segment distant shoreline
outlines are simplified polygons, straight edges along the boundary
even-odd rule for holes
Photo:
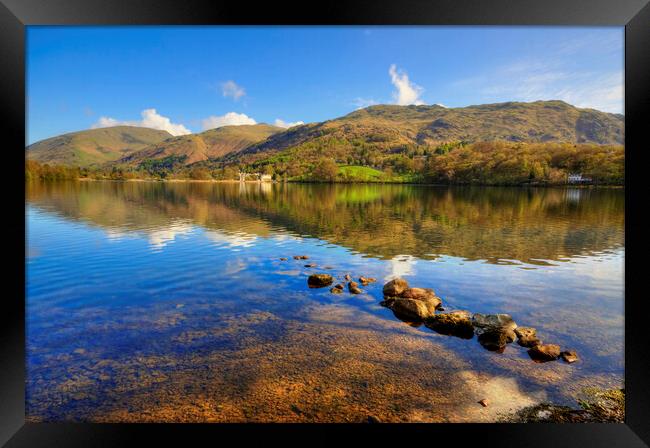
[[[243,184],[275,185],[280,184],[311,184],[362,185],[402,185],[419,186],[442,187],[503,187],[526,188],[577,188],[581,189],[602,188],[607,188],[624,189],[626,185],[584,184],[480,184],[476,183],[456,184],[447,184],[404,182],[343,182],[339,181],[335,182],[310,181],[264,182],[253,180],[242,181],[236,180],[222,180],[212,179],[208,180],[188,179],[103,179],[79,178],[77,179],[67,179],[82,182],[120,182],[125,183],[132,182],[165,183],[200,183]],[[45,181],[46,182],[58,182],[61,180]]]

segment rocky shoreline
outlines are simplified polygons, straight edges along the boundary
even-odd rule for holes
[[[582,391],[587,396],[578,402],[580,408],[573,408],[566,406],[560,406],[548,403],[544,403],[524,408],[512,415],[502,418],[499,422],[508,423],[601,423],[605,422],[612,423],[623,423],[625,415],[625,389],[606,390],[593,388]]]
[[[561,359],[570,364],[579,360],[576,350],[562,350],[558,344],[544,343],[539,339],[535,328],[518,326],[509,314],[490,314],[472,313],[467,310],[454,310],[446,312],[442,305],[442,299],[430,288],[411,287],[405,279],[396,278],[384,284],[382,292],[384,300],[379,304],[392,310],[397,318],[409,324],[417,326],[424,324],[428,328],[440,334],[465,339],[472,339],[475,334],[480,345],[490,352],[503,353],[507,345],[517,341],[518,345],[528,349],[527,353],[534,362],[542,363]],[[336,279],[330,274],[324,273],[314,273],[309,276],[307,281],[309,288],[319,288],[331,286]],[[359,283],[353,280],[349,274],[345,274],[342,279],[347,282],[348,291],[352,294],[361,294],[365,292],[358,287],[360,282],[364,287],[377,281],[373,278],[359,277]],[[329,290],[333,294],[344,294],[344,284],[338,283]],[[297,260],[309,259],[309,256],[299,255],[292,257]],[[317,267],[312,262],[304,267]]]

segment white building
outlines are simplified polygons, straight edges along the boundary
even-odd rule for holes
[[[249,180],[256,180],[260,182],[272,182],[272,176],[268,174],[255,173],[251,173],[251,174],[243,172],[239,172],[239,178],[240,182],[243,182]]]
[[[580,183],[589,182],[592,180],[589,178],[583,177],[582,174],[578,173],[570,173],[567,179],[568,183]]]

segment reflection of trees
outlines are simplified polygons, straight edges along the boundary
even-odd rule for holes
[[[192,183],[169,184],[136,182],[108,182],[78,182],[30,183],[27,189],[27,201],[31,204],[66,217],[86,221],[90,224],[121,231],[144,232],[156,231],[167,228],[180,220],[188,220],[206,228],[234,232],[244,231],[265,237],[271,233],[270,226],[265,222],[250,216],[234,208],[225,206],[218,193],[211,194],[209,185]],[[227,184],[230,190],[228,194],[237,194],[238,184]]]
[[[63,182],[46,184],[29,184],[28,201],[37,206],[53,210],[64,216],[86,220],[97,225],[135,231],[163,227],[176,220],[187,219],[203,227],[229,232],[241,231],[262,236],[271,234],[274,228],[284,228],[298,234],[318,237],[362,253],[383,258],[404,254],[427,258],[442,254],[474,259],[531,261],[535,259],[554,260],[563,257],[623,247],[624,195],[622,190],[489,188],[481,187],[449,188],[397,185],[284,185],[185,183],[99,182]]]

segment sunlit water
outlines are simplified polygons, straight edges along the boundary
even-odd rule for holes
[[[522,407],[544,401],[574,405],[584,387],[623,387],[623,331],[624,191],[611,189],[443,188],[423,186],[167,183],[70,182],[28,185],[27,199],[27,416],[33,420],[136,421],[364,421],[370,414],[386,421],[493,421]],[[578,351],[580,361],[570,365],[561,361],[535,364],[520,345],[510,343],[503,354],[485,351],[475,338],[467,341],[403,323],[380,304],[382,284],[398,275],[414,286],[433,288],[447,309],[510,314],[520,326],[535,326],[542,341]],[[341,279],[347,273],[378,278],[362,295],[331,294],[328,289],[308,289],[306,278],[313,272],[327,272]],[[487,409],[476,403],[485,397],[491,401]],[[309,261],[292,259],[292,255],[309,255]]]

